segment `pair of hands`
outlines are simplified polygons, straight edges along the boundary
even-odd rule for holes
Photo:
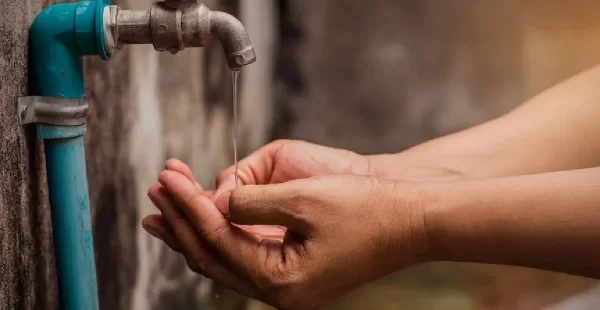
[[[394,271],[419,262],[426,251],[426,238],[423,226],[423,216],[416,193],[408,186],[371,177],[369,159],[349,151],[329,148],[299,141],[276,141],[266,146],[239,162],[239,181],[243,184],[236,188],[233,166],[218,175],[216,191],[206,191],[195,181],[189,167],[177,160],[169,160],[159,176],[159,183],[149,189],[148,196],[162,213],[145,217],[142,225],[150,233],[184,256],[191,269],[249,297],[257,299],[279,308],[311,308],[325,304],[351,289]]]

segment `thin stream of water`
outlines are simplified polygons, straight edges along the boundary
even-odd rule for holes
[[[237,189],[238,183],[238,148],[237,148],[239,136],[238,123],[238,85],[239,75],[240,71],[232,71],[233,96],[233,104],[232,102],[233,109],[232,132],[233,148],[235,167],[235,185]]]

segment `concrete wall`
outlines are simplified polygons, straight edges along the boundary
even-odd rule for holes
[[[18,126],[16,113],[17,97],[27,94],[27,49],[28,27],[34,15],[43,5],[43,0],[3,0],[0,5],[0,155],[2,163],[0,169],[0,309],[53,309],[56,305],[56,297],[54,293],[56,287],[52,245],[49,209],[47,198],[43,159],[41,155],[41,145],[35,138],[35,133],[31,128],[25,129]]]

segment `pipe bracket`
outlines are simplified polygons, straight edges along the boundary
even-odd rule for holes
[[[86,100],[82,98],[78,99],[72,99],[52,97],[32,96],[18,98],[18,111],[19,125],[23,125],[35,123],[40,123],[58,126],[80,126],[86,123],[88,104]]]

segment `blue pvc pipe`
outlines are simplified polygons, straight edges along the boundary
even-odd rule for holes
[[[44,140],[57,272],[61,310],[95,310],[99,308],[89,198],[86,169],[84,143],[85,126],[56,126],[37,124],[38,137]],[[54,5],[47,8],[38,14],[30,29],[29,82],[31,95],[74,99],[83,98],[85,93],[81,55],[99,55],[104,59],[110,58],[104,46],[103,21],[104,7],[109,4],[109,0],[98,0]]]
[[[51,139],[44,139],[51,207],[55,253],[58,274],[61,309],[99,309],[98,303],[93,241],[90,216],[90,212],[83,134],[71,138]]]

